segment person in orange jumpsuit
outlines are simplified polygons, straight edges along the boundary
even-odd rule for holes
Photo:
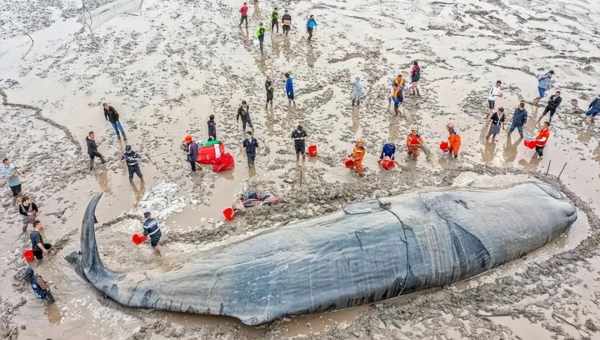
[[[351,156],[354,162],[354,166],[353,168],[360,177],[364,176],[364,172],[363,161],[366,154],[366,150],[364,146],[364,142],[362,139],[358,139],[360,140],[357,140],[353,149],[352,154]]]
[[[453,126],[454,125],[449,124],[448,127],[449,136],[448,139],[449,151],[450,157],[452,157],[457,158],[460,150],[461,144],[461,139],[460,135],[457,134]]]
[[[418,158],[423,141],[420,135],[418,134],[416,129],[412,129],[410,134],[407,136],[406,143],[408,155],[414,160]]]
[[[543,150],[550,136],[550,124],[548,121],[544,122],[544,126],[538,133],[535,140],[536,144],[536,152],[539,159],[543,159]]]

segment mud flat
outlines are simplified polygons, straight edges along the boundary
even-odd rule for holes
[[[48,240],[58,245],[56,254],[38,269],[52,284],[58,302],[52,307],[42,306],[14,276],[22,266],[18,256],[29,240],[21,234],[21,220],[6,189],[0,197],[2,226],[0,233],[0,336],[12,339],[204,339],[284,338],[365,339],[520,339],[594,339],[600,337],[600,257],[599,250],[600,126],[587,126],[581,114],[593,96],[598,95],[599,3],[581,0],[533,1],[357,1],[261,2],[250,9],[250,32],[238,29],[238,1],[141,0],[47,1],[4,1],[0,9],[0,86],[3,104],[0,108],[0,154],[9,156],[22,170],[25,190],[40,206]],[[513,263],[455,285],[353,309],[286,319],[258,328],[244,327],[236,320],[126,309],[102,297],[72,271],[64,256],[78,248],[81,215],[92,192],[105,192],[98,214],[101,254],[109,266],[123,270],[142,267],[167,270],[184,262],[194,252],[294,221],[330,212],[347,202],[439,186],[500,186],[532,175],[561,186],[579,208],[579,220],[563,238]],[[536,94],[535,74],[554,68],[563,101],[544,160],[539,161],[515,139],[507,140],[505,130],[496,144],[484,142],[488,122],[483,119],[488,86],[497,79],[505,81],[505,95],[498,104],[512,111],[521,97],[530,102]],[[178,146],[185,131],[205,139],[207,115],[216,115],[219,136],[236,157],[237,167],[231,174],[215,175],[208,168],[192,177]],[[125,146],[116,140],[99,107],[108,100],[120,111],[131,144],[142,154],[146,186],[131,187],[119,155]],[[433,155],[413,163],[399,156],[400,169],[383,174],[374,163],[385,140],[400,144],[413,125],[420,129]],[[407,97],[401,117],[393,117],[387,105],[387,83],[394,73],[406,70],[413,58],[422,64],[421,98]],[[220,212],[245,187],[272,191],[286,198],[286,203],[269,209],[262,208],[240,215],[232,224],[221,221]],[[165,257],[156,261],[146,247],[134,248],[127,238],[140,227],[139,215],[145,205],[159,213],[165,232]],[[256,175],[249,177],[241,146],[242,132],[235,120],[235,110],[243,98],[249,102],[260,146]],[[268,22],[272,7],[287,8],[295,21],[290,38],[267,33],[265,57],[261,57],[253,34],[258,21]],[[297,168],[289,134],[297,123],[303,123],[320,155]],[[359,180],[339,165],[357,136],[367,139],[367,176]],[[436,150],[448,121],[454,121],[463,137],[463,155],[451,162]],[[108,164],[89,174],[83,140],[88,130],[95,130]],[[367,98],[359,109],[350,108],[350,80],[359,75],[366,84]],[[288,108],[283,92],[283,73],[289,71],[296,77],[297,108]],[[264,110],[264,77],[272,76],[276,87],[274,110]],[[313,43],[307,43],[303,27],[307,15],[314,14],[319,24]],[[527,105],[530,117],[526,132],[533,133],[542,110]]]

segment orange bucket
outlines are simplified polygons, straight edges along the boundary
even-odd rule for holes
[[[385,160],[381,160],[380,163],[381,167],[385,170],[390,170],[394,168],[395,167],[395,163],[394,160],[388,159],[383,159]]]
[[[147,236],[139,233],[134,233],[131,239],[133,244],[138,245],[139,245],[147,240]]]
[[[444,152],[448,152],[449,150],[449,145],[447,141],[442,141],[440,144],[440,149]]]
[[[534,149],[535,148],[537,144],[535,140],[524,140],[524,145],[529,148],[532,149]]]
[[[31,263],[34,261],[34,254],[32,249],[25,249],[23,252],[23,258],[24,258],[26,262]]]
[[[309,145],[307,150],[308,156],[312,157],[316,157],[317,155],[317,145],[312,144],[314,145]]]
[[[235,216],[235,212],[233,208],[225,208],[223,211],[223,215],[225,220],[228,221],[233,221],[233,220]]]
[[[344,162],[345,167],[350,169],[354,167],[354,162],[352,158],[346,158]]]

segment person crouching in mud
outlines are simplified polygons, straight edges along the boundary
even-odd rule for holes
[[[144,235],[149,237],[151,246],[157,255],[161,257],[161,253],[159,244],[162,234],[157,220],[151,217],[151,211],[145,211],[144,214],[143,231]]]
[[[51,304],[55,302],[54,298],[51,292],[49,284],[45,281],[41,275],[35,273],[35,272],[31,266],[28,266],[23,276],[23,280],[31,285],[34,295],[38,298],[49,304]]]
[[[353,164],[353,168],[360,177],[364,177],[364,172],[363,161],[366,154],[366,149],[364,146],[364,140],[359,138],[356,142],[351,155],[350,156],[352,159],[354,163]]]
[[[417,160],[423,143],[421,136],[417,133],[417,129],[412,128],[411,132],[407,137],[406,142],[407,152],[409,157],[414,160]]]

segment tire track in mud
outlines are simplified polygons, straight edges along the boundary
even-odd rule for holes
[[[81,146],[73,136],[71,132],[68,129],[68,128],[60,124],[49,118],[45,117],[41,114],[42,109],[31,105],[26,104],[22,104],[12,103],[8,102],[8,96],[4,90],[0,88],[0,95],[2,98],[2,105],[13,108],[18,108],[30,110],[34,111],[34,117],[62,131],[70,142],[74,145],[77,151],[77,154],[81,154],[82,150]]]

